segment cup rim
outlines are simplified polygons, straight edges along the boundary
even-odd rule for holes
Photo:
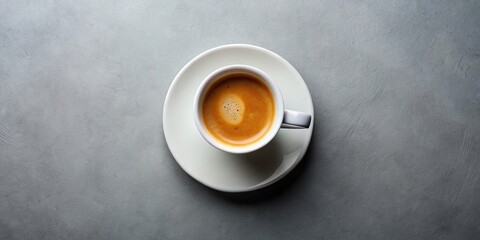
[[[197,130],[207,142],[216,148],[223,151],[236,154],[241,154],[253,152],[265,146],[273,139],[280,129],[284,115],[284,105],[283,98],[279,89],[271,77],[263,71],[250,65],[238,64],[234,64],[219,68],[207,75],[198,87],[194,100],[194,119]],[[203,100],[208,89],[224,76],[234,73],[245,73],[254,75],[262,81],[269,89],[273,95],[275,106],[275,115],[273,124],[265,135],[254,143],[243,146],[235,146],[222,143],[213,138],[208,132],[203,122],[203,118],[201,114],[201,108]]]

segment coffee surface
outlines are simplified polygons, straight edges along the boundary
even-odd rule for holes
[[[202,104],[202,115],[203,121],[210,135],[222,143],[237,146],[242,146],[251,144],[262,138],[268,131],[273,123],[275,111],[273,96],[268,87],[259,80],[252,76],[239,74],[228,76],[220,80],[208,90]]]

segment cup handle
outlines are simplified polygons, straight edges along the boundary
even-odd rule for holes
[[[281,128],[309,128],[311,121],[311,115],[307,113],[289,110],[285,110],[284,112],[284,116]]]

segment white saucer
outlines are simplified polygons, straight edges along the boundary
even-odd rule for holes
[[[271,51],[255,46],[243,44],[232,44],[217,47],[201,53],[182,68],[173,81],[167,93],[163,111],[163,128],[167,144],[172,154],[180,166],[192,177],[201,183],[216,190],[228,192],[242,192],[255,190],[269,185],[279,180],[294,168],[304,156],[312,136],[314,111],[311,96],[305,82],[297,71],[284,59]],[[306,112],[312,114],[312,122],[309,129],[281,129],[275,138],[265,147],[253,153],[242,155],[237,155],[225,153],[213,147],[203,139],[195,126],[193,115],[193,105],[195,93],[202,80],[210,73],[219,68],[234,64],[245,64],[261,69],[271,76],[278,85],[283,95],[286,109]]]

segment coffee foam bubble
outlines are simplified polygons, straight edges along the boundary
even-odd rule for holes
[[[229,94],[223,98],[221,106],[221,112],[224,120],[229,123],[234,124],[238,124],[242,121],[244,113],[245,107],[244,103],[243,102],[238,96],[231,94]]]

